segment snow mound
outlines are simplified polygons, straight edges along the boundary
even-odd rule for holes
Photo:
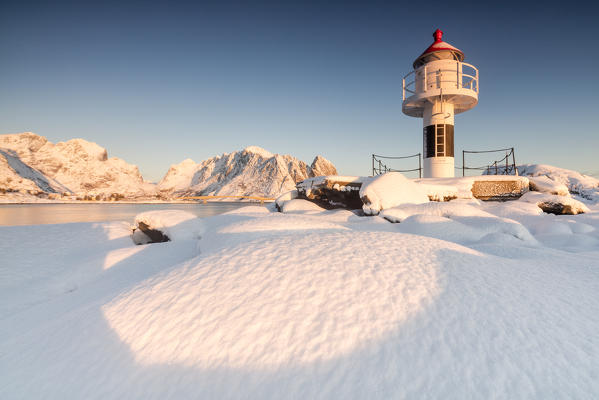
[[[567,186],[562,183],[557,182],[547,176],[538,176],[534,177],[530,176],[529,179],[530,190],[545,193],[556,195],[565,196],[569,196],[569,191]]]
[[[176,210],[160,210],[156,211],[149,211],[138,214],[135,218],[134,222],[135,230],[133,234],[133,239],[136,244],[143,244],[148,242],[140,233],[148,230],[160,232],[167,240],[157,240],[159,241],[199,239],[203,230],[203,226],[200,219],[195,215],[186,211]]]
[[[282,210],[281,209],[284,204],[284,203],[297,198],[298,196],[298,192],[295,188],[294,190],[289,191],[282,194],[278,197],[276,198],[275,203],[276,206],[278,210]]]
[[[476,201],[471,202],[454,201],[450,202],[433,202],[422,204],[406,204],[382,211],[380,216],[394,223],[398,223],[411,216],[419,214],[451,218],[454,217],[494,217],[489,213],[484,211],[476,206]]]
[[[316,212],[320,212],[325,211],[325,209],[310,201],[305,200],[301,199],[292,199],[292,200],[285,202],[280,210],[284,213],[295,213]]]
[[[201,368],[270,368],[291,365],[299,366],[339,358],[389,333],[421,311],[437,294],[436,261],[428,257],[433,250],[430,242],[406,237],[403,243],[410,251],[386,244],[397,239],[393,233],[339,233],[311,234],[293,238],[285,237],[273,238],[268,241],[253,241],[230,249],[225,253],[218,252],[184,268],[180,268],[151,282],[144,283],[103,307],[106,320],[122,341],[129,346],[136,361],[143,365],[177,365]],[[362,248],[361,263],[353,263],[353,255],[346,250],[356,243],[370,243]],[[327,263],[319,260],[326,253]]]
[[[365,178],[360,189],[359,195],[363,202],[363,209],[366,215],[376,215],[382,210],[394,207],[406,203],[420,204],[429,202],[426,188],[424,188],[405,177],[401,173],[395,172],[391,172],[370,178]]]
[[[436,202],[417,205],[408,204],[382,211],[380,216],[392,222],[400,222],[399,230],[403,232],[432,237],[461,244],[467,244],[475,242],[492,240],[497,241],[507,241],[503,236],[534,246],[538,244],[536,240],[526,227],[513,219],[498,217],[470,204],[456,201],[442,203]]]
[[[589,212],[589,208],[581,202],[572,198],[569,196],[562,196],[536,192],[528,192],[521,197],[520,201],[536,204],[539,208],[548,213],[559,214],[565,214],[574,215]]]
[[[599,179],[590,176],[584,175],[576,171],[561,168],[542,164],[526,164],[518,166],[518,170],[521,175],[536,177],[544,176],[556,183],[565,185],[571,194],[579,195],[585,199],[595,202],[599,202]]]

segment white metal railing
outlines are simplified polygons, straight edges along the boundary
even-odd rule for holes
[[[425,92],[429,90],[451,88],[454,84],[457,89],[470,89],[478,94],[479,90],[479,76],[478,69],[471,64],[460,62],[455,62],[456,68],[434,68],[426,64],[419,68],[408,73],[402,80],[402,99],[406,100],[406,92],[409,93],[408,97],[417,93]],[[422,78],[417,77],[422,71]],[[421,89],[416,86],[420,86],[420,81],[422,81]]]

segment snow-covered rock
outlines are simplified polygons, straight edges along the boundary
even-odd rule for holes
[[[276,198],[275,202],[276,208],[280,211],[282,207],[285,203],[298,197],[298,192],[295,188],[294,190],[289,191],[282,194]]]
[[[517,166],[520,175],[535,177],[547,177],[548,179],[540,182],[556,184],[561,184],[567,187],[570,193],[594,202],[599,202],[599,179],[579,173],[580,172],[542,164],[526,164]],[[555,194],[563,194],[561,193],[552,193]]]
[[[564,196],[535,192],[528,192],[519,199],[523,201],[535,204],[545,212],[555,214],[561,214],[574,215],[582,213],[589,212],[589,208],[581,202],[569,196]]]
[[[430,202],[426,189],[418,184],[407,178],[398,172],[390,172],[385,174],[380,175],[370,178],[365,178],[360,189],[359,195],[363,203],[363,210],[366,215],[376,215],[382,210],[394,207],[405,203],[418,204]]]
[[[565,196],[569,196],[569,191],[567,186],[562,183],[557,182],[547,176],[529,176],[529,184],[530,190],[545,193],[556,195]]]
[[[429,200],[438,202],[447,201],[458,198],[459,189],[456,186],[439,184],[432,184],[424,183],[420,182],[419,184],[426,192],[429,198]]]
[[[0,135],[0,184],[4,189],[53,193],[65,193],[92,198],[124,197],[131,198],[154,194],[154,185],[144,181],[137,167],[117,158],[108,158],[107,150],[94,143],[80,139],[73,139],[66,142],[52,143],[42,136],[27,131],[28,133]]]
[[[158,184],[158,189],[163,193],[174,196],[192,195],[247,196],[276,197],[281,194],[294,189],[296,184],[304,179],[330,171],[336,171],[334,166],[327,160],[319,156],[315,158],[311,166],[293,156],[273,154],[266,150],[256,146],[250,146],[243,150],[225,154],[208,159],[197,164],[190,160],[186,160],[179,164],[173,165],[165,176]]]
[[[162,242],[174,240],[199,239],[203,229],[200,219],[195,214],[180,210],[159,210],[143,212],[137,215],[134,221],[134,229],[132,237],[133,241],[137,244],[143,244],[155,242]]]

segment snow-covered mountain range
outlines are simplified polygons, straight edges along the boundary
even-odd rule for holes
[[[87,199],[126,199],[159,198],[168,199],[185,195],[247,195],[272,197],[294,188],[296,183],[309,177],[324,175],[333,175],[337,173],[333,164],[319,155],[310,166],[292,156],[273,154],[259,147],[251,146],[241,151],[225,154],[197,163],[189,159],[171,167],[163,179],[157,184],[145,181],[136,166],[117,158],[108,158],[107,150],[96,144],[79,138],[54,144],[43,137],[30,132],[25,133],[0,135],[0,193],[15,192],[54,197],[71,196]]]
[[[189,159],[171,167],[164,178],[158,184],[158,190],[169,195],[249,195],[269,197],[275,197],[280,194],[293,189],[297,183],[309,177],[324,175],[336,175],[337,171],[333,164],[321,156],[317,156],[309,167],[305,162],[289,155],[273,154],[259,147],[251,146],[243,150],[217,156],[201,162],[197,164]]]
[[[10,192],[17,191],[33,194],[75,195],[81,197],[103,199],[112,198],[138,198],[152,195],[155,191],[155,184],[144,181],[137,167],[117,158],[108,158],[107,150],[94,143],[79,138],[55,144],[41,136],[28,132],[28,133],[0,135],[0,189]]]

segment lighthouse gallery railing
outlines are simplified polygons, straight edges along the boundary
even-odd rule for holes
[[[403,100],[406,100],[406,91],[410,94],[416,94],[416,73],[424,68],[423,75],[423,91],[427,92],[429,82],[434,81],[436,84],[435,90],[443,87],[443,83],[455,83],[457,89],[467,89],[475,91],[478,95],[479,89],[479,74],[477,68],[470,64],[462,62],[456,62],[456,69],[442,68],[444,69],[430,67],[426,64],[419,68],[408,73],[402,80],[402,92]],[[465,66],[467,72],[463,71]],[[432,79],[428,75],[433,75]]]

